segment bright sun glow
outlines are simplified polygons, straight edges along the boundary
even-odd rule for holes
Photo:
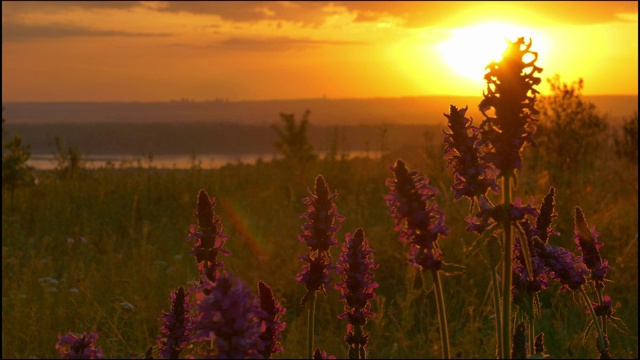
[[[530,37],[533,41],[532,51],[544,53],[544,40],[540,34],[533,30],[505,23],[491,22],[463,28],[452,29],[450,38],[438,44],[437,48],[445,63],[461,76],[474,80],[482,81],[485,71],[485,67],[492,61],[500,60],[502,53],[505,49],[507,44],[506,40],[514,41],[519,37],[524,37],[527,43]]]

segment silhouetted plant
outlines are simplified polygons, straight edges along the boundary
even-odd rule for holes
[[[60,352],[61,358],[66,359],[103,359],[102,349],[101,347],[95,348],[93,344],[98,338],[100,334],[94,333],[83,333],[82,336],[76,336],[73,332],[68,332],[68,334],[63,336],[58,335],[58,341],[55,346]]]
[[[314,151],[308,137],[308,130],[310,111],[306,110],[303,114],[302,118],[298,124],[293,114],[280,113],[281,121],[284,123],[282,129],[275,124],[271,127],[276,131],[278,138],[274,145],[276,149],[283,157],[285,161],[297,165],[304,165],[318,158]]]
[[[375,316],[371,310],[371,305],[369,301],[375,299],[374,289],[379,285],[374,281],[372,271],[378,267],[374,261],[373,250],[369,248],[369,245],[362,228],[358,228],[353,235],[347,234],[337,266],[342,281],[334,287],[342,293],[340,299],[344,301],[344,312],[337,317],[348,320],[346,341],[348,345],[347,355],[349,359],[366,359],[366,347],[369,336],[362,330],[368,318]]]
[[[271,358],[271,355],[279,353],[283,351],[281,344],[282,338],[282,334],[286,327],[286,323],[280,321],[281,317],[287,312],[274,297],[272,289],[268,285],[259,280],[258,285],[260,302],[260,306],[263,313],[264,329],[260,337],[265,347],[259,352],[263,358],[267,359]]]
[[[3,139],[2,154],[2,188],[8,190],[10,194],[10,206],[13,207],[14,201],[14,194],[16,189],[21,186],[33,185],[35,181],[34,168],[26,163],[31,157],[31,145],[23,145],[21,136],[16,134],[12,139],[6,142],[4,140],[5,131],[4,128],[5,119],[3,117],[2,122]]]
[[[318,175],[315,180],[314,193],[308,190],[310,196],[302,200],[307,206],[307,212],[299,216],[308,220],[302,227],[303,233],[298,239],[307,246],[307,254],[299,258],[308,264],[303,265],[300,273],[296,276],[296,280],[305,283],[306,293],[301,301],[301,305],[309,303],[307,349],[307,357],[312,358],[314,345],[314,330],[316,295],[318,291],[325,293],[326,288],[330,285],[331,277],[330,272],[336,271],[335,266],[331,263],[333,259],[329,251],[330,247],[338,246],[335,236],[340,227],[337,223],[345,219],[337,213],[337,207],[334,201],[337,196],[337,192],[331,193],[327,183],[322,175]]]
[[[427,293],[434,287],[439,321],[442,355],[446,359],[450,359],[450,351],[448,329],[445,304],[440,276],[441,272],[450,275],[463,271],[464,267],[457,265],[444,263],[437,241],[440,237],[446,237],[450,229],[444,225],[445,219],[444,213],[438,209],[434,199],[438,192],[436,188],[429,186],[429,179],[414,170],[409,172],[404,161],[398,159],[389,168],[394,174],[394,178],[388,178],[385,183],[389,188],[389,193],[385,197],[389,212],[393,218],[395,225],[394,229],[399,232],[399,240],[408,244],[410,251],[408,262],[421,271],[421,275],[427,271],[431,272],[431,277],[423,275],[423,286]]]
[[[188,294],[186,294],[183,287],[179,287],[177,291],[171,292],[169,300],[171,304],[168,312],[164,312],[160,319],[162,322],[161,329],[161,333],[157,338],[160,356],[167,359],[176,359],[191,340],[193,329],[193,320],[190,314],[190,308]]]
[[[62,177],[73,176],[77,175],[84,165],[84,159],[80,152],[76,148],[75,146],[69,145],[67,146],[66,150],[62,147],[60,136],[55,136],[55,145],[54,156],[57,164],[56,167]]]
[[[591,167],[606,143],[606,131],[608,127],[605,115],[599,114],[594,104],[583,100],[582,93],[584,82],[581,78],[571,84],[561,82],[560,77],[557,73],[554,77],[547,79],[552,93],[547,96],[541,96],[539,101],[540,115],[538,140],[545,160],[548,165],[548,169],[556,169],[561,170],[559,174],[576,169],[580,166]]]
[[[634,164],[638,163],[638,114],[636,110],[631,117],[623,121],[621,134],[616,134],[614,138],[616,153],[619,158],[625,159]]]

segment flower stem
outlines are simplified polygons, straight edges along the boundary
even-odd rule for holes
[[[531,355],[535,354],[535,337],[534,324],[535,320],[534,316],[529,316],[529,354]],[[532,303],[532,307],[533,309],[533,305]]]
[[[600,349],[605,349],[607,348],[605,344],[604,335],[598,318],[594,310],[590,300],[583,288],[580,288],[579,291],[584,300],[588,307],[595,327],[597,331],[600,345]]]
[[[442,352],[443,359],[450,359],[450,350],[448,330],[445,305],[442,288],[439,272],[435,270],[432,270],[432,273],[434,281],[436,300],[437,309],[440,328],[440,333]]]
[[[596,285],[596,293],[598,298],[598,302],[600,305],[604,305],[603,289],[604,285],[601,283],[597,282]],[[607,335],[607,317],[602,315],[601,320],[602,330],[605,335]]]
[[[311,297],[309,306],[308,319],[308,328],[307,349],[308,359],[312,359],[314,350],[314,327],[315,313],[316,299],[317,297],[315,291]]]
[[[503,208],[505,212],[504,216],[504,220],[503,265],[503,290],[502,292],[503,298],[502,326],[503,354],[506,358],[511,352],[511,309],[512,301],[511,297],[512,277],[512,255],[513,249],[511,221],[509,214],[509,210],[511,205],[511,174],[505,174],[503,178]]]
[[[498,354],[498,359],[505,359],[504,355],[502,343],[502,333],[501,328],[502,324],[501,319],[500,289],[499,288],[497,276],[495,268],[491,268],[491,276],[493,292],[495,313],[496,330],[496,334]]]

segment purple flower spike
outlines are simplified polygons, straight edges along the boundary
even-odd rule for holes
[[[324,252],[330,255],[328,251],[330,247],[337,246],[337,241],[335,237],[336,232],[341,228],[334,223],[345,220],[342,216],[337,213],[337,207],[334,200],[337,196],[337,192],[330,193],[327,183],[322,175],[318,175],[315,180],[314,194],[308,189],[310,196],[302,200],[307,206],[307,212],[299,216],[305,218],[309,221],[302,226],[303,234],[298,238],[310,248],[309,252],[319,251]]]
[[[547,243],[550,235],[558,235],[551,227],[551,223],[557,216],[554,210],[555,208],[555,188],[551,187],[544,199],[542,204],[539,209],[535,227],[533,230],[533,236],[537,236],[543,243]]]
[[[320,348],[316,348],[316,349],[313,355],[313,359],[319,359],[317,360],[324,359],[335,359],[337,358],[333,355],[327,355],[326,351],[321,350]]]
[[[324,294],[326,287],[330,286],[331,277],[329,272],[335,270],[334,266],[330,264],[330,260],[324,252],[319,252],[313,257],[308,254],[304,256],[300,256],[300,260],[307,262],[308,264],[303,265],[300,273],[296,276],[296,280],[300,281],[305,283],[307,291],[300,304],[303,305],[313,297],[316,291],[322,291]]]
[[[603,304],[593,303],[592,302],[592,306],[596,315],[596,316],[600,317],[609,316],[613,315],[614,311],[612,305],[612,298],[608,295],[603,295]],[[584,313],[590,313],[588,306],[584,306]]]
[[[71,332],[68,332],[68,334],[63,336],[59,335],[58,336],[59,341],[56,343],[55,347],[60,353],[61,358],[66,359],[103,359],[102,347],[94,348],[93,343],[100,335],[96,333],[83,333],[80,338]]]
[[[162,322],[161,329],[161,334],[157,337],[158,346],[160,350],[160,356],[167,359],[177,358],[181,352],[188,344],[193,330],[193,323],[189,311],[188,295],[184,291],[183,287],[179,287],[175,292],[171,292],[170,299],[171,306],[169,312],[163,311],[163,315],[159,318]]]
[[[513,174],[515,169],[521,169],[521,159],[520,152],[526,143],[536,147],[533,137],[535,130],[533,115],[540,114],[535,108],[536,96],[539,92],[533,87],[540,84],[541,79],[534,74],[543,70],[535,65],[538,53],[529,51],[532,43],[525,44],[524,38],[518,38],[516,42],[510,42],[502,57],[502,61],[489,63],[485,77],[487,84],[487,90],[479,107],[485,119],[480,126],[482,139],[489,142],[491,150],[485,156],[486,161],[493,164],[500,171],[500,175]],[[532,60],[526,63],[522,60],[529,55],[533,56]],[[490,109],[494,110],[492,116],[485,113]]]
[[[272,289],[262,281],[258,281],[258,285],[260,298],[260,304],[261,308],[264,313],[265,330],[260,337],[264,344],[264,349],[259,353],[266,359],[271,358],[271,354],[280,353],[284,350],[283,349],[280,342],[282,341],[282,333],[286,327],[286,323],[279,320],[286,313],[286,309],[282,308],[280,304],[274,297]]]
[[[595,231],[595,226],[589,226],[580,207],[575,207],[575,219],[574,240],[578,246],[578,249],[581,250],[585,264],[591,272],[591,279],[597,283],[597,286],[602,286],[606,272],[610,268],[608,265],[608,261],[602,259],[599,250],[603,243],[598,241],[599,233]]]
[[[201,189],[198,195],[196,212],[197,224],[192,224],[189,229],[190,234],[187,239],[189,241],[193,240],[193,248],[191,252],[195,257],[198,268],[201,274],[205,274],[210,281],[214,281],[217,276],[220,269],[224,268],[225,264],[217,259],[218,253],[227,256],[231,253],[222,248],[228,237],[222,233],[223,229],[219,217],[215,215],[214,209],[216,202],[215,198],[210,198],[204,189]]]
[[[531,262],[533,270],[532,280],[528,280],[528,271],[525,265],[525,260],[520,241],[520,237],[516,237],[514,248],[513,273],[512,294],[513,302],[521,307],[528,302],[531,297],[543,290],[548,288],[547,275],[547,270],[544,266],[544,262],[538,257],[536,251],[532,250]]]
[[[348,319],[347,335],[345,339],[349,346],[349,353],[361,354],[356,358],[365,358],[365,348],[368,338],[362,328],[366,323],[367,318],[376,316],[371,312],[371,305],[368,301],[375,298],[374,289],[379,286],[373,279],[372,270],[379,266],[374,262],[373,250],[370,249],[363,230],[359,227],[353,235],[347,234],[338,263],[338,272],[343,280],[334,287],[342,293],[340,299],[345,301],[344,313],[338,315],[338,319]]]
[[[411,256],[409,262],[425,271],[429,269],[438,270],[442,264],[441,254],[438,249],[436,241],[441,236],[447,236],[449,229],[444,225],[445,217],[443,213],[437,209],[437,204],[431,201],[437,194],[437,189],[428,185],[428,178],[421,175],[416,171],[409,171],[402,160],[397,159],[394,165],[389,167],[395,175],[395,179],[387,178],[386,183],[390,190],[389,194],[384,198],[395,223],[395,230],[400,232],[399,239],[409,244],[411,248]]]
[[[534,202],[534,198],[531,196],[530,201],[527,205],[522,205],[522,200],[520,197],[516,197],[513,204],[511,204],[509,214],[511,221],[520,221],[524,219],[527,214],[536,218],[538,217],[538,213],[537,209],[533,206]]]
[[[256,298],[242,281],[222,271],[213,283],[206,276],[202,275],[202,284],[195,286],[194,290],[200,292],[198,307],[199,316],[196,321],[196,332],[192,341],[207,344],[207,349],[212,340],[215,345],[215,358],[221,359],[260,358],[260,353],[265,347],[260,337],[265,323],[261,320],[265,316]],[[197,356],[208,356],[212,354],[197,354]]]
[[[560,282],[563,289],[578,290],[586,281],[586,277],[590,273],[581,258],[569,251],[563,248],[537,242],[535,244],[536,248],[536,252],[538,256],[548,270],[551,278]]]
[[[465,117],[467,107],[459,109],[450,104],[450,115],[444,114],[448,121],[448,126],[452,133],[443,131],[445,138],[444,158],[448,161],[447,167],[453,169],[454,183],[451,188],[454,192],[454,202],[463,197],[467,197],[473,202],[475,197],[486,194],[488,188],[495,193],[500,189],[495,180],[496,174],[495,168],[490,164],[485,163],[483,158],[487,149],[483,144],[479,136],[479,128],[472,125],[473,120]]]

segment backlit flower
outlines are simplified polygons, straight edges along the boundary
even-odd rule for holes
[[[444,114],[448,121],[448,126],[451,131],[450,133],[443,130],[445,147],[444,152],[444,157],[448,162],[447,166],[453,170],[454,182],[451,188],[454,192],[454,202],[463,197],[468,197],[473,202],[475,197],[486,194],[488,188],[495,193],[500,189],[495,180],[495,168],[490,164],[486,164],[483,159],[487,150],[479,136],[479,128],[472,125],[472,119],[464,117],[468,107],[459,109],[450,104],[450,114]]]
[[[286,313],[286,309],[282,308],[281,304],[274,297],[272,289],[262,281],[258,282],[260,302],[260,306],[263,312],[263,320],[265,324],[265,328],[260,337],[264,344],[264,349],[259,353],[265,358],[271,358],[271,354],[279,353],[283,351],[281,344],[283,331],[286,327],[286,323],[280,321],[281,317]]]
[[[428,185],[428,178],[421,175],[416,171],[409,171],[402,160],[397,159],[394,165],[389,167],[395,176],[386,180],[386,184],[390,190],[389,194],[385,196],[386,203],[395,223],[395,230],[400,232],[399,239],[409,244],[410,248],[410,257],[409,262],[425,271],[426,269],[438,270],[442,263],[442,258],[436,242],[440,236],[447,236],[449,229],[444,225],[445,215],[437,208],[437,204],[432,201],[437,194],[437,189]]]
[[[206,275],[209,280],[214,281],[217,276],[220,269],[224,268],[224,263],[218,260],[218,254],[229,255],[229,251],[222,248],[228,237],[222,233],[223,227],[218,216],[215,213],[214,209],[216,202],[215,198],[210,198],[204,189],[201,189],[198,194],[197,207],[195,211],[195,215],[197,219],[197,224],[192,224],[189,229],[190,233],[187,240],[193,240],[193,248],[190,254],[194,255],[200,272]]]
[[[163,311],[163,315],[159,318],[162,322],[161,329],[161,333],[158,337],[158,346],[160,350],[159,354],[164,358],[170,359],[177,358],[181,352],[186,346],[189,343],[193,328],[192,319],[189,313],[188,295],[184,291],[183,287],[179,287],[177,291],[171,292],[170,299],[170,308],[169,312]]]
[[[347,234],[337,266],[342,281],[334,287],[342,293],[340,299],[345,301],[343,314],[338,314],[338,318],[348,320],[346,341],[349,347],[349,351],[354,351],[358,354],[364,354],[368,336],[362,329],[369,317],[373,317],[370,300],[375,298],[374,289],[379,285],[373,279],[372,270],[379,266],[374,262],[373,251],[369,246],[362,229],[358,228],[353,235]]]
[[[599,248],[603,246],[602,242],[598,241],[599,233],[595,231],[595,226],[589,226],[580,207],[575,207],[575,217],[574,240],[576,243],[579,250],[581,250],[583,259],[586,266],[591,272],[591,280],[602,283],[606,274],[607,268],[609,270],[608,261],[602,259],[599,250]]]
[[[103,359],[102,349],[101,347],[95,348],[93,344],[96,339],[100,336],[96,333],[83,333],[80,338],[71,332],[69,332],[65,336],[58,335],[59,340],[54,347],[60,352],[60,356],[64,359]]]
[[[513,174],[514,170],[521,168],[521,159],[520,152],[525,144],[536,146],[533,136],[535,129],[533,115],[539,114],[535,107],[536,96],[539,92],[533,87],[540,84],[541,79],[534,74],[543,70],[535,65],[538,53],[530,51],[532,42],[525,44],[524,38],[519,38],[514,42],[509,42],[507,49],[503,52],[501,61],[489,63],[484,77],[487,83],[487,89],[479,107],[485,119],[480,126],[481,137],[491,145],[490,149],[485,158],[487,162],[493,163],[501,174]],[[495,110],[490,116],[486,113],[491,109]]]
[[[264,350],[264,344],[260,338],[264,324],[262,320],[264,315],[256,298],[241,280],[225,272],[221,272],[213,282],[203,275],[201,284],[192,288],[205,296],[199,296],[200,300],[197,305],[198,316],[195,322],[195,333],[193,340],[207,345],[212,342],[215,346],[215,357],[220,359],[229,358],[237,359],[246,358],[261,358],[260,351]],[[196,354],[200,356],[210,355],[212,354]]]
[[[302,218],[307,218],[307,222],[302,226],[303,234],[298,238],[310,248],[309,252],[318,251],[328,253],[329,248],[333,246],[337,246],[337,241],[334,234],[341,228],[337,223],[345,219],[337,213],[337,207],[334,200],[338,195],[337,192],[330,193],[327,182],[322,175],[318,175],[315,180],[314,193],[308,190],[310,196],[303,199],[303,203],[307,206],[307,212],[299,216]]]

